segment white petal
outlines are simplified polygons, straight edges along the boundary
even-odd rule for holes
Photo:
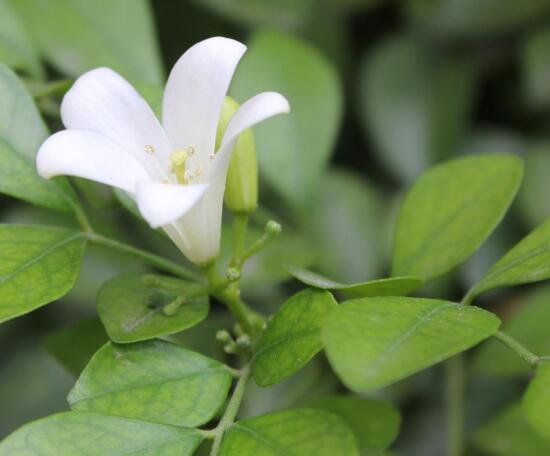
[[[82,129],[95,131],[102,134],[126,149],[133,154],[144,166],[151,176],[158,179],[167,177],[170,156],[172,149],[158,120],[147,103],[127,81],[115,72],[107,68],[99,68],[88,72],[78,79],[64,97],[61,107],[61,114],[64,125],[69,129]],[[154,151],[152,154],[150,145]]]
[[[178,219],[188,212],[201,198],[204,194],[208,186],[207,184],[188,185],[168,184],[150,181],[145,181],[137,183],[136,199],[140,213],[150,225],[154,228],[169,224]]]
[[[85,130],[64,130],[49,137],[42,145],[39,150],[36,158],[38,173],[46,179],[58,175],[66,175],[82,177],[119,188],[131,193],[135,193],[135,183],[149,178],[141,164],[127,151],[109,139],[96,132]]]
[[[208,180],[224,180],[229,163],[232,150],[239,135],[245,130],[277,114],[286,113],[290,112],[290,106],[286,98],[277,92],[265,92],[257,95],[246,101],[235,113],[228,124],[219,150],[209,172]]]
[[[163,125],[170,141],[176,150],[194,146],[196,154],[188,160],[189,166],[193,168],[204,166],[210,154],[214,152],[216,131],[223,101],[226,94],[235,69],[246,48],[243,44],[231,39],[215,37],[203,41],[191,47],[177,62],[171,72],[166,86],[163,103]]]

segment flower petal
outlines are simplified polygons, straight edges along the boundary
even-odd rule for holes
[[[187,185],[168,184],[150,181],[144,181],[137,184],[136,198],[137,204],[141,214],[145,219],[154,229],[171,223],[180,218],[190,210],[201,199],[209,185],[205,184]]]
[[[135,193],[135,182],[149,179],[148,175],[140,163],[127,151],[114,142],[98,133],[86,130],[64,130],[49,137],[42,145],[39,150],[36,158],[38,173],[46,179],[58,175],[68,175],[81,177],[123,189],[128,192]]]
[[[64,97],[61,107],[62,120],[67,129],[74,129],[91,130],[102,134],[126,149],[135,156],[149,173],[151,177],[157,179],[168,178],[169,160],[172,148],[158,120],[147,103],[127,81],[111,69],[105,68],[100,68],[87,72],[78,79]]]
[[[193,46],[177,61],[170,74],[165,90],[163,104],[163,125],[170,141],[176,150],[193,146],[196,152],[189,160],[189,167],[194,168],[205,165],[209,155],[214,152],[216,131],[223,101],[235,69],[246,48],[243,44],[229,38],[215,37],[203,41]]]

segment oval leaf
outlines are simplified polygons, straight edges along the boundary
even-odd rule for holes
[[[221,363],[171,343],[160,341],[151,341],[130,345],[116,345],[109,343],[100,349],[92,358],[68,396],[69,404],[73,410],[102,413],[167,424],[182,425],[192,427],[201,425],[209,421],[225,401],[232,377],[228,369]]]
[[[57,456],[80,455],[95,456],[118,455],[147,456],[151,455],[182,456],[191,456],[202,440],[200,433],[196,430],[116,417],[93,413],[68,412],[58,414],[27,424],[6,438],[0,445],[0,456],[30,455],[35,456]]]
[[[330,156],[340,122],[342,107],[342,96],[340,82],[334,67],[316,50],[300,40],[280,32],[269,31],[258,33],[254,36],[238,69],[231,90],[232,95],[239,103],[262,91],[271,90],[279,91],[289,100],[292,112],[288,115],[280,116],[254,128],[260,170],[270,184],[290,203],[304,205],[312,195]]]
[[[322,333],[328,358],[333,368],[345,384],[351,389],[359,392],[380,389],[425,368],[473,346],[494,333],[498,328],[500,321],[494,314],[472,306],[465,306],[446,301],[403,297],[360,298],[346,302],[331,312],[324,325]]]
[[[18,225],[0,225],[0,322],[22,315],[53,301],[66,294],[73,286],[78,276],[86,240],[82,233],[70,230],[59,228]]]
[[[175,315],[168,316],[163,313],[163,307],[173,300],[191,285],[190,282],[159,276],[163,282],[173,283],[174,291],[169,291],[152,286],[145,286],[143,282],[143,275],[138,273],[131,273],[116,277],[106,282],[98,292],[97,301],[98,312],[109,336],[116,343],[127,343],[146,340],[178,332],[195,325],[206,318],[209,309],[208,296],[202,296],[189,299],[187,303],[181,306]]]
[[[453,160],[430,169],[419,178],[406,197],[401,207],[396,228],[393,264],[393,274],[397,276],[409,275],[422,277],[428,279],[442,275],[469,257],[483,242],[498,224],[506,212],[517,191],[522,178],[523,168],[521,161],[513,155],[497,154],[482,154]]]
[[[417,289],[423,284],[424,280],[414,277],[396,277],[380,279],[365,282],[349,284],[345,284],[335,281],[320,274],[301,268],[293,266],[287,266],[287,270],[294,278],[307,285],[322,289],[342,291],[346,292],[356,297],[395,296],[401,296],[406,295]]]
[[[299,455],[334,456],[358,456],[358,452],[353,434],[341,418],[330,413],[319,410],[311,410],[305,409],[280,412],[240,421],[231,426],[224,438],[220,451],[220,456],[263,456],[286,455],[292,454]]]
[[[544,224],[537,228],[522,240],[491,268],[483,278],[477,283],[469,294],[471,297],[476,296],[483,292],[500,287],[530,283],[545,280],[550,278],[550,220],[547,220]]]
[[[523,409],[528,421],[533,427],[537,433],[545,439],[550,440],[550,362],[543,362],[537,368],[537,372],[535,377],[531,382],[525,395],[523,401]]]
[[[337,304],[330,292],[313,289],[306,289],[296,294],[287,300],[273,317],[269,323],[258,344],[252,364],[252,376],[260,386],[266,386],[274,384],[286,378],[304,366],[323,346],[321,338],[321,328],[326,316]]]

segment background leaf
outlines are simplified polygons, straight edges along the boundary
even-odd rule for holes
[[[231,373],[223,364],[168,342],[153,341],[129,345],[114,345],[110,343],[101,348],[93,357],[69,394],[68,400],[72,410],[91,412],[96,412],[160,423],[193,427],[201,425],[209,421],[219,409],[225,400],[232,378]]]
[[[66,294],[73,286],[78,276],[82,257],[86,241],[82,233],[66,229],[45,227],[16,225],[0,225],[0,322],[25,314]]]
[[[326,316],[337,304],[330,292],[314,289],[305,289],[287,300],[269,322],[257,346],[251,367],[253,379],[261,386],[265,386],[277,383],[303,367],[323,346],[321,339],[321,327]]]
[[[407,195],[401,207],[396,229],[394,249],[393,275],[412,275],[429,279],[445,273],[471,255],[486,239],[503,217],[516,193],[522,178],[522,163],[516,156],[491,154],[471,156],[454,160],[437,166],[424,173],[417,181]]]
[[[344,383],[351,389],[359,392],[379,389],[475,345],[495,332],[500,323],[496,316],[484,310],[470,306],[464,306],[446,301],[403,297],[381,297],[379,298],[364,298],[347,301],[331,312],[325,322],[322,333],[328,358],[335,371]]]
[[[523,401],[523,409],[528,421],[540,436],[550,441],[550,362],[544,361],[538,365],[535,377],[531,382],[525,395]]]

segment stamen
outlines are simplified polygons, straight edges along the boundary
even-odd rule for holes
[[[144,147],[144,151],[148,154],[152,154],[156,151],[155,150],[154,146],[150,144],[146,144]]]
[[[184,174],[184,182],[187,183],[193,181],[195,178],[194,174],[189,171],[185,171]]]
[[[210,154],[209,154],[208,158],[210,161],[215,160],[213,159],[217,156],[216,155],[212,153]]]
[[[188,157],[190,157],[194,155],[195,151],[195,147],[193,146],[188,146],[187,151]]]

